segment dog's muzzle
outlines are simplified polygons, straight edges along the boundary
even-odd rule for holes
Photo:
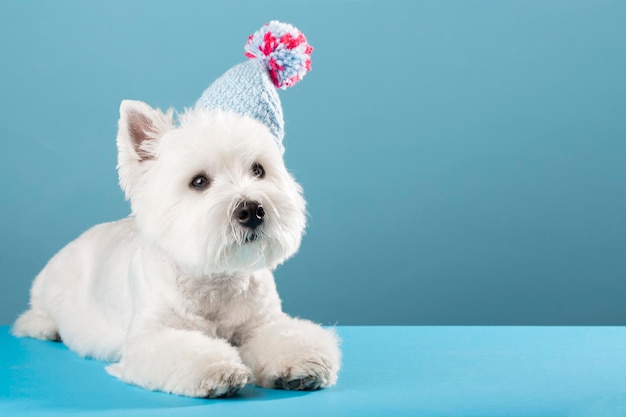
[[[237,222],[244,227],[253,230],[263,223],[263,220],[265,216],[265,211],[262,206],[262,205],[255,201],[243,201],[235,208],[234,215]]]

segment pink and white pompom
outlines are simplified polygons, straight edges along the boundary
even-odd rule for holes
[[[278,88],[285,89],[292,86],[302,79],[311,68],[311,54],[313,47],[307,43],[305,36],[298,29],[291,25],[277,21],[271,21],[249,37],[245,47],[245,55],[249,58],[258,58],[263,62],[268,71],[273,84]]]

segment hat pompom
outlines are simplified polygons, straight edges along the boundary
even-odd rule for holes
[[[252,59],[256,58],[261,60],[268,71],[273,84],[278,88],[285,89],[292,86],[302,79],[311,68],[311,54],[313,47],[308,44],[304,34],[292,25],[276,21],[271,21],[249,37],[245,47],[245,56]]]

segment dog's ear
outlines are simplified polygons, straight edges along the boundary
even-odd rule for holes
[[[134,186],[146,170],[146,163],[156,158],[158,153],[158,142],[165,132],[174,128],[173,115],[172,111],[164,113],[158,109],[154,109],[142,101],[124,100],[120,106],[120,117],[118,127],[117,143],[118,151],[118,169],[120,184],[125,193],[127,198],[131,197]]]

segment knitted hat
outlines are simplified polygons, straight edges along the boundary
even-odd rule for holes
[[[265,124],[273,135],[281,152],[283,152],[284,122],[281,104],[276,88],[285,89],[299,82],[311,68],[311,53],[313,49],[307,42],[305,36],[294,26],[276,21],[271,21],[249,37],[245,47],[245,56],[251,59],[233,67],[212,83],[204,92],[196,104],[196,108],[230,110],[242,115],[251,117]]]

